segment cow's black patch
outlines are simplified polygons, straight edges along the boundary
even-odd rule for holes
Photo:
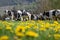
[[[45,12],[44,11],[43,16],[45,16],[49,17],[49,12]]]
[[[53,11],[52,14],[54,17],[56,13],[56,11]]]
[[[35,19],[34,18],[33,14],[32,16],[31,14],[31,20]]]
[[[8,11],[8,15],[11,16],[11,11]]]
[[[49,16],[49,12],[46,12],[46,16],[50,17]]]
[[[21,16],[25,16],[29,15],[25,12],[21,14],[23,15]]]

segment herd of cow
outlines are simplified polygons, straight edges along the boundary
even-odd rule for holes
[[[6,10],[4,11],[5,13],[3,17],[1,18],[4,20],[13,20],[11,21],[18,20],[24,21],[31,20],[60,20],[60,10],[59,9],[55,10],[56,9],[53,10],[45,11],[42,13],[36,14],[38,13],[34,14],[35,13],[31,14],[29,11],[23,10]]]

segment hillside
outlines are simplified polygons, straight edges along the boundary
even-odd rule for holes
[[[0,0],[0,6],[4,6],[13,5],[17,5],[18,3],[21,4],[26,4],[31,3],[36,0]]]

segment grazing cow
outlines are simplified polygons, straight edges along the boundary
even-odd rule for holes
[[[18,11],[14,10],[9,11],[11,10],[5,10],[6,15],[7,15],[5,19],[11,19],[13,22],[15,18],[16,21],[17,17],[17,12]]]
[[[13,9],[12,11],[11,9],[12,19],[17,20],[17,10]]]
[[[11,16],[11,11],[7,10],[5,10],[5,12],[7,16]]]
[[[17,10],[17,19],[21,20],[22,21],[23,20],[22,16],[23,10]]]
[[[50,19],[54,20],[58,20],[56,18],[57,10],[50,10],[48,11],[43,13],[44,18],[45,20],[47,19],[51,20]]]
[[[22,16],[22,20],[26,21],[27,20],[31,20],[31,16],[30,12],[29,12],[25,10],[23,10],[22,14],[21,18]]]
[[[8,20],[9,18],[10,20],[12,15],[10,10],[5,10],[6,15],[5,13],[4,15],[4,19]]]

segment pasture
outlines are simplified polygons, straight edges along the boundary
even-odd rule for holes
[[[25,22],[19,21],[1,21],[0,19],[0,40],[60,40],[60,21],[55,21],[49,20],[51,21],[47,20],[45,21],[40,20],[36,21],[30,20],[32,21],[23,21]]]

